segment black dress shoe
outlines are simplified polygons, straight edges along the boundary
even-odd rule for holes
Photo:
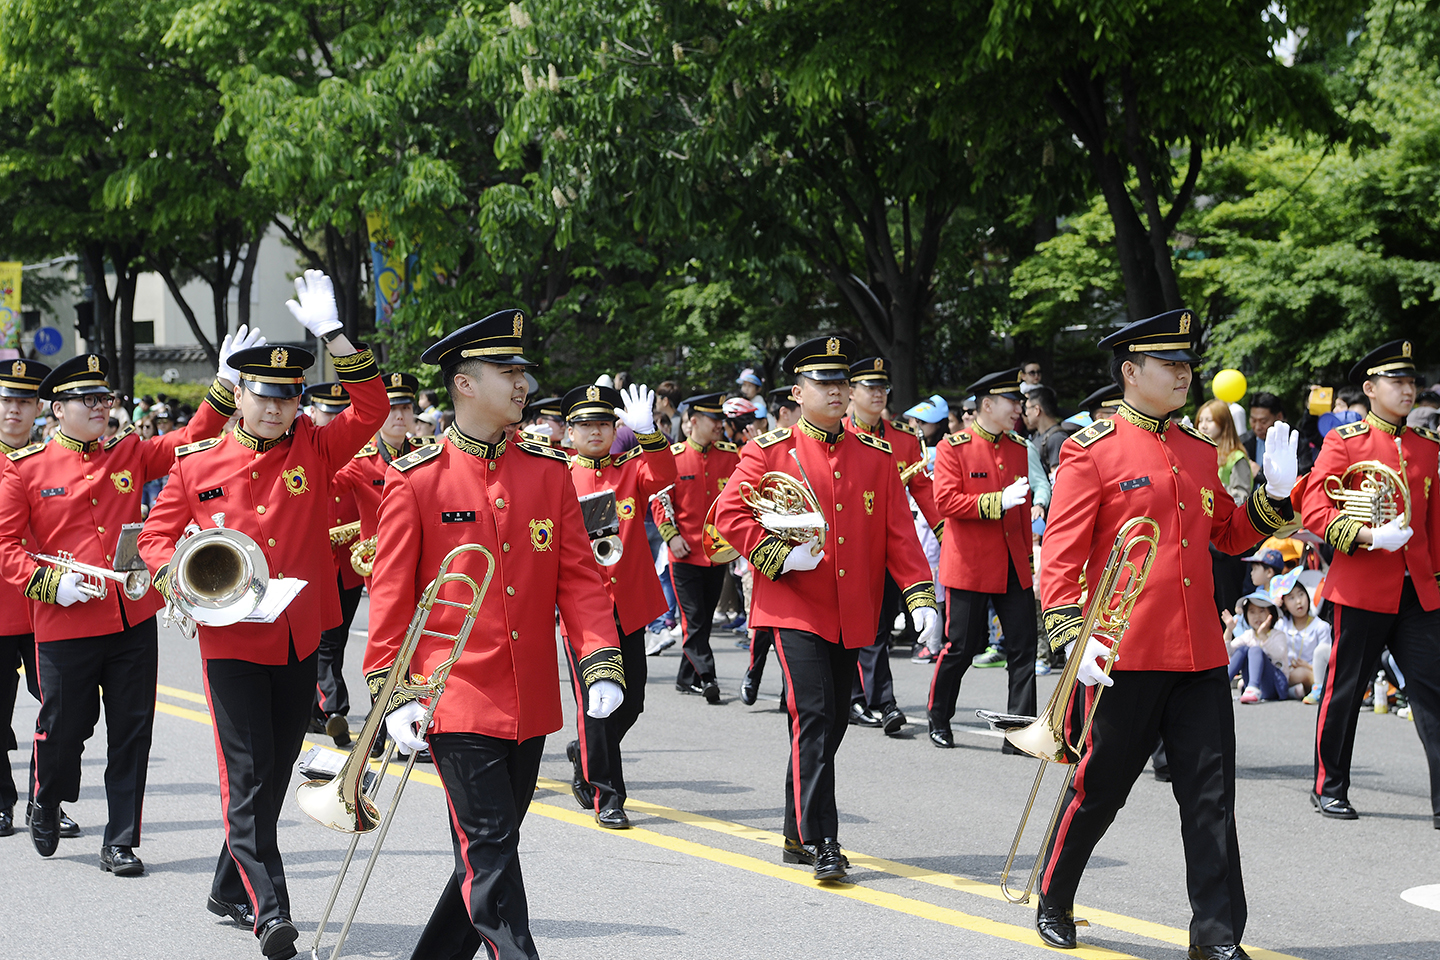
[[[849,724],[872,728],[881,726],[880,718],[871,713],[869,709],[859,702],[853,702],[850,709]]]
[[[1355,820],[1359,818],[1359,814],[1347,799],[1321,796],[1311,794],[1311,803],[1321,815],[1328,818],[1347,820]]]
[[[337,747],[346,747],[351,743],[351,739],[347,716],[338,713],[329,715],[324,726],[324,732],[331,737]]]
[[[0,837],[8,837],[14,834],[13,812],[13,808],[7,808],[0,811]]]
[[[433,764],[433,758],[429,749],[423,749],[414,756],[417,764]]]
[[[848,863],[841,852],[840,846],[835,838],[824,838],[817,844],[814,865],[814,876],[816,880],[826,881],[844,879],[847,875],[846,870]]]
[[[37,805],[33,807],[29,823],[30,835],[36,849],[41,856],[47,858],[53,855],[58,847],[59,833],[58,808],[48,808]]]
[[[266,922],[257,933],[262,954],[269,960],[288,960],[296,955],[294,944],[298,936],[298,930],[288,918],[278,917]]]
[[[145,869],[142,861],[134,853],[130,846],[114,845],[109,845],[101,847],[99,859],[102,871],[109,872],[116,876],[137,876],[143,874]]]
[[[596,813],[596,821],[602,827],[609,829],[629,829],[631,825],[627,815],[622,808],[609,808]]]
[[[696,683],[686,684],[677,682],[675,686],[678,693],[696,695],[704,693],[704,689],[700,684]]]
[[[713,705],[718,705],[721,701],[721,691],[717,682],[713,679],[709,679],[704,682],[702,689],[702,693],[708,704]]]
[[[1077,925],[1089,925],[1086,921],[1076,921],[1073,914],[1073,907],[1060,907],[1047,901],[1041,894],[1037,899],[1037,909],[1036,928],[1042,941],[1049,946],[1061,949],[1073,949],[1077,947],[1076,932]]]
[[[813,865],[815,861],[816,851],[814,844],[803,844],[798,840],[785,836],[783,849],[782,862],[792,864]]]
[[[307,728],[307,732],[321,734],[326,733],[327,719],[324,717],[318,717],[312,716],[309,721]]]
[[[1167,783],[1171,781],[1170,767],[1166,766],[1154,768],[1154,777],[1157,781]]]
[[[908,721],[906,717],[895,702],[891,701],[881,706],[880,724],[887,735],[894,736],[905,726]]]
[[[1440,830],[1440,814],[1432,815],[1433,825],[1436,830]]]
[[[746,705],[753,705],[757,699],[757,685],[752,679],[747,676],[743,681],[739,696],[742,703]]]
[[[928,730],[928,736],[933,745],[939,748],[949,749],[954,747],[953,732],[948,729],[938,729],[932,726]]]
[[[1228,945],[1209,945],[1205,946],[1191,945],[1188,952],[1188,960],[1251,960],[1248,954],[1238,943]]]
[[[569,742],[566,747],[566,756],[572,764],[572,794],[577,803],[584,810],[594,810],[594,789],[585,778],[578,740]]]
[[[66,814],[62,807],[58,807],[59,831],[59,837],[63,839],[71,839],[80,837],[82,832],[80,826]],[[29,825],[33,807],[33,803],[27,803],[26,824]]]
[[[237,924],[252,930],[256,921],[252,906],[247,902],[233,903],[219,900],[212,895],[207,900],[206,907],[208,911],[217,916],[228,918]]]

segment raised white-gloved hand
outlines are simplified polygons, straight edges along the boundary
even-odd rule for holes
[[[787,555],[782,567],[781,574],[793,571],[807,571],[814,570],[824,558],[824,551],[819,548],[818,539],[812,538],[794,547]]]
[[[83,579],[81,574],[70,572],[62,575],[56,594],[56,603],[63,607],[68,607],[77,602],[88,602],[91,598],[90,594],[80,590],[80,584]]]
[[[617,411],[620,420],[637,435],[654,433],[654,418],[653,409],[655,394],[644,384],[632,384],[622,392],[624,403],[623,409]]]
[[[1085,686],[1090,687],[1098,683],[1106,687],[1113,686],[1113,679],[1105,674],[1101,661],[1109,655],[1110,650],[1108,646],[1092,636],[1088,639],[1081,664],[1078,669],[1077,679]],[[1065,646],[1067,658],[1073,655],[1074,640]]]
[[[317,337],[341,328],[332,282],[321,270],[306,270],[303,276],[295,280],[298,300],[287,300],[286,305],[294,317],[313,335]]]
[[[414,729],[415,725],[424,719],[426,708],[417,701],[410,701],[397,708],[387,715],[385,720],[387,732],[396,743],[412,754],[429,748],[422,735],[417,735]]]
[[[239,372],[230,364],[231,357],[240,351],[263,345],[267,342],[265,337],[257,328],[251,329],[242,324],[233,335],[228,334],[224,337],[219,351],[218,376],[234,384],[240,384]]]
[[[1023,503],[1030,492],[1030,487],[1028,477],[1020,477],[1002,490],[1001,510],[1008,510]]]
[[[1266,479],[1266,493],[1274,499],[1284,499],[1289,497],[1298,478],[1298,461],[1297,454],[1299,434],[1291,431],[1287,422],[1278,421],[1271,428],[1266,438],[1262,469]]]
[[[1401,526],[1401,518],[1397,517],[1379,527],[1373,528],[1371,532],[1372,540],[1371,548],[1391,552],[1398,550],[1406,544],[1413,534],[1413,528],[1406,526]]]
[[[912,614],[918,634],[918,640],[926,646],[933,655],[937,655],[943,644],[943,638],[941,634],[938,612],[934,607],[925,606],[917,608]]]
[[[609,680],[597,680],[589,686],[587,716],[598,719],[603,719],[611,715],[622,703],[624,699],[624,692],[622,687],[616,682]]]

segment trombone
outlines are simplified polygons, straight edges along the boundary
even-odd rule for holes
[[[429,701],[420,729],[427,730],[443,694],[451,669],[461,658],[491,582],[495,567],[494,555],[484,546],[471,543],[455,547],[442,561],[436,576],[425,590],[392,665],[344,765],[333,780],[310,780],[297,787],[296,798],[301,809],[323,826],[353,836],[325,906],[311,945],[312,960],[319,960],[320,943],[359,843],[360,834],[380,830],[365,862],[365,867],[329,960],[339,958],[399,802],[417,759],[412,752],[383,816],[363,787],[371,751],[382,730],[384,719],[397,689]],[[409,679],[410,664],[422,640],[427,637],[452,641],[449,656],[423,680]],[[456,634],[444,634],[428,627],[429,618],[436,606],[463,609],[464,618]],[[488,565],[481,584],[466,574],[449,572],[452,564],[469,551],[479,551]],[[440,590],[452,583],[469,590],[469,601],[439,599]],[[379,775],[371,786],[371,794],[378,792],[379,784],[390,763],[395,744],[390,743],[379,762]]]
[[[1104,687],[1097,689],[1083,720],[1077,739],[1071,743],[1065,734],[1066,719],[1079,686],[1077,678],[1088,640],[1093,636],[1110,641],[1103,671],[1108,676],[1118,656],[1120,645],[1156,555],[1160,530],[1155,520],[1143,516],[1130,519],[1118,532],[1106,564],[1091,594],[1081,630],[1051,698],[1038,718],[1018,717],[977,710],[977,715],[1005,734],[1005,739],[1018,749],[1042,761],[1034,781],[999,882],[1003,894],[1011,903],[1026,903],[1035,884],[1045,851],[1053,834]],[[1068,767],[1036,859],[1023,892],[1017,896],[1008,886],[1013,863],[1046,771],[1051,762]]]
[[[76,586],[81,593],[93,599],[104,599],[108,594],[107,581],[120,584],[127,598],[133,601],[141,600],[149,590],[152,578],[147,570],[112,571],[102,567],[77,561],[71,552],[61,551],[55,555],[27,553],[32,559],[49,564],[62,573],[77,573],[81,578]]]

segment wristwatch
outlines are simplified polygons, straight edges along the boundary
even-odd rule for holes
[[[321,339],[328,344],[344,334],[344,328],[341,326],[320,335]]]

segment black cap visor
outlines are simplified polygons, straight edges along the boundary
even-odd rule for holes
[[[1196,364],[1203,362],[1204,357],[1192,349],[1174,349],[1172,350],[1158,350],[1154,351],[1144,350],[1138,350],[1133,352],[1163,360]]]
[[[241,382],[245,389],[258,396],[270,398],[285,399],[297,398],[302,394],[306,385],[302,383],[277,383],[248,379],[242,375]]]
[[[5,398],[26,399],[38,397],[38,389],[34,387],[26,388],[17,387],[0,384],[0,398]]]
[[[798,375],[820,382],[828,382],[847,381],[851,378],[847,367],[835,369],[813,369],[801,371],[796,371]]]

